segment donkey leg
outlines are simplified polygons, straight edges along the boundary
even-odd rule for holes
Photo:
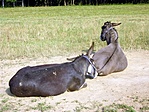
[[[97,74],[99,75],[97,76],[100,76],[105,75],[103,74],[105,73],[101,72]]]
[[[79,89],[81,89],[87,87],[87,83],[85,81]]]
[[[69,87],[67,91],[72,91],[79,90],[83,88],[87,87],[87,83],[84,82],[82,85],[78,84],[76,84],[72,86]]]

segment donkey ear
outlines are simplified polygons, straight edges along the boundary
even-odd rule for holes
[[[117,26],[121,24],[122,23],[112,23],[112,26]]]
[[[87,52],[86,56],[87,55],[89,58],[92,53],[94,49],[94,42],[92,42],[92,44]]]
[[[76,59],[74,58],[67,58],[68,61],[74,61]]]
[[[67,58],[68,61],[74,61],[78,56],[77,57]]]

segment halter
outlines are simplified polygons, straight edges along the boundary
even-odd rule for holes
[[[106,32],[107,34],[111,29],[115,29],[112,27],[108,28],[104,33],[103,36],[105,37]],[[116,37],[118,37],[117,33],[116,32],[115,30],[114,32]],[[101,36],[100,37],[101,39]]]
[[[105,32],[106,33],[112,29],[114,28],[112,27],[108,28]]]
[[[94,73],[93,73],[95,76],[91,78],[96,78],[98,74],[97,75],[97,70],[93,63],[91,61],[88,56],[84,55],[83,57],[88,60],[88,61],[93,69],[94,69]],[[91,74],[88,72],[87,75],[91,76],[88,74]]]

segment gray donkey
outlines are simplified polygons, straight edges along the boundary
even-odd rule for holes
[[[107,75],[114,72],[118,72],[122,71],[126,68],[128,64],[127,59],[120,46],[118,42],[118,35],[117,30],[113,27],[116,26],[117,26],[121,24],[122,23],[117,23],[105,22],[103,26],[102,27],[101,35],[100,38],[102,41],[106,41],[107,42],[107,46],[103,48],[102,48],[94,54],[93,58],[96,69],[97,69],[98,75]]]

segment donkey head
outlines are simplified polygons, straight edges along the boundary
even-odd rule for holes
[[[100,38],[102,41],[106,41],[108,46],[111,42],[112,39],[114,41],[118,39],[118,34],[115,28],[113,27],[116,26],[117,26],[121,24],[122,23],[117,23],[105,22],[103,26],[100,28],[102,29],[101,33]]]
[[[77,66],[76,68],[80,69],[80,72],[83,68],[87,68],[83,70],[85,70],[84,73],[87,78],[92,78],[92,79],[97,77],[97,74],[95,66],[94,66],[92,61],[94,60],[91,59],[94,48],[94,42],[92,42],[92,44],[85,55],[83,54],[80,56],[79,56],[72,58],[67,58],[67,60],[75,62]]]

